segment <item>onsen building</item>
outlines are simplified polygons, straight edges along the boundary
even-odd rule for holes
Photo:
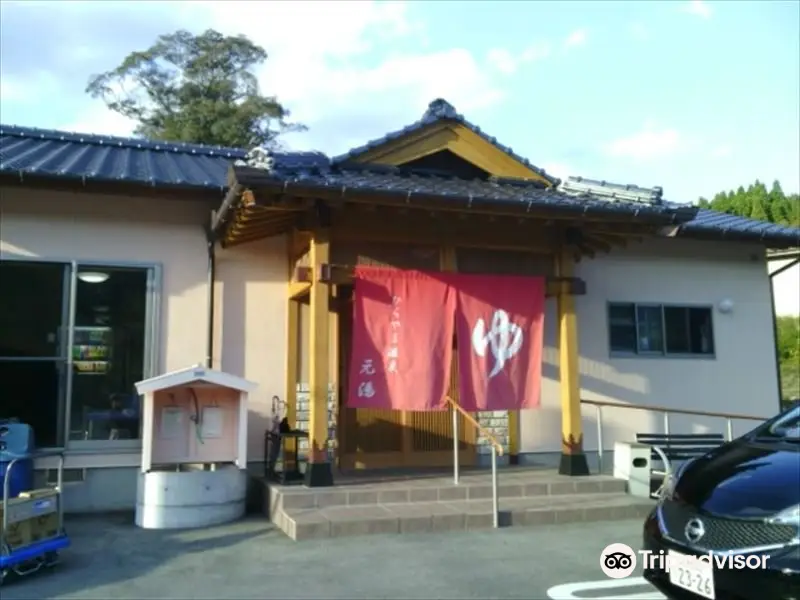
[[[779,410],[779,387],[767,250],[800,247],[800,230],[670,202],[661,190],[576,178],[559,181],[473,125],[444,100],[435,100],[417,122],[334,158],[315,152],[265,152],[0,126],[0,417],[15,417],[34,426],[39,447],[65,449],[67,504],[70,512],[131,508],[135,504],[141,423],[134,382],[201,362],[257,383],[250,397],[248,456],[259,464],[273,413],[285,405],[290,424],[308,432],[309,485],[330,485],[342,472],[401,468],[413,471],[453,464],[454,430],[451,411],[416,412],[348,408],[347,379],[352,323],[353,269],[359,265],[477,274],[536,275],[546,280],[540,406],[537,410],[485,411],[459,417],[460,464],[484,466],[492,443],[501,445],[507,462],[548,464],[569,476],[595,470],[600,420],[605,450],[642,432],[662,432],[665,412],[699,408],[708,415],[671,415],[671,431],[724,431],[723,415],[767,417]],[[65,339],[86,340],[80,353],[68,348]],[[47,476],[54,464],[42,458],[36,467]],[[449,396],[458,404],[455,366]],[[733,419],[734,429],[744,431],[749,421]]]

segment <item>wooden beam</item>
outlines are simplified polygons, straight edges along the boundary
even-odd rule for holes
[[[309,304],[310,308],[309,395],[309,454],[304,483],[309,487],[333,486],[333,476],[328,454],[328,437],[329,431],[328,410],[330,348],[330,323],[329,316],[331,283],[321,280],[312,283]],[[316,229],[310,248],[311,268],[318,273],[324,264],[328,264],[330,247],[328,231],[324,229]]]
[[[335,285],[349,285],[353,284],[354,266],[322,264],[314,277],[314,270],[310,267],[296,267],[294,278],[299,282],[310,283],[314,285],[319,281]],[[587,288],[584,280],[574,277],[547,277],[547,297],[555,297],[563,294],[574,296],[587,294]]]
[[[462,125],[456,125],[453,130],[457,135],[457,140],[450,144],[449,149],[458,156],[477,167],[497,177],[510,177],[537,180],[549,187],[553,185],[529,166],[505,152],[468,128]]]
[[[424,245],[440,245],[544,253],[551,253],[559,241],[559,233],[555,228],[546,226],[542,223],[520,218],[457,214],[450,212],[438,212],[371,207],[366,211],[364,204],[336,211],[335,225],[331,232],[333,242],[357,242],[410,243]]]
[[[423,156],[446,148],[446,144],[455,138],[455,134],[451,132],[446,123],[436,123],[415,131],[411,133],[371,148],[353,158],[353,162],[392,165],[402,164],[397,160],[402,160],[403,154],[408,155],[410,150],[418,156]],[[444,140],[434,137],[443,132],[449,132],[448,137]]]
[[[582,417],[581,415],[578,337],[578,324],[573,295],[561,292],[558,298],[560,390],[562,417],[562,450],[559,473],[565,475],[588,475],[589,471],[583,448]],[[573,264],[571,255],[563,251],[556,256],[556,271],[558,276],[564,278],[572,277],[573,272]]]
[[[292,300],[296,300],[301,298],[309,294],[313,284],[310,282],[290,281],[288,284],[288,297]]]
[[[291,257],[292,242],[291,237],[287,237],[287,267],[290,289],[287,306],[286,354],[285,391],[286,418],[290,428],[297,429],[297,391],[299,375],[299,359],[301,347],[300,333],[300,304],[291,296],[291,287],[295,264]],[[294,459],[297,460],[299,451],[298,440],[294,439],[290,451],[294,453]]]

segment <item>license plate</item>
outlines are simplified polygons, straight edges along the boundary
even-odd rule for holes
[[[668,555],[670,584],[710,600],[715,600],[714,577],[713,565],[707,562],[699,560],[695,557],[669,550]]]

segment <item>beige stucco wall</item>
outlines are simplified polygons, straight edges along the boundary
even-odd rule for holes
[[[669,240],[654,240],[579,263],[576,274],[586,280],[589,294],[575,299],[578,316],[582,397],[643,406],[659,406],[765,416],[777,412],[777,386],[768,276],[761,247],[740,244]],[[735,308],[727,315],[715,308],[713,316],[716,358],[613,358],[608,355],[607,301],[718,305],[722,299],[731,299]],[[521,452],[560,452],[560,403],[558,377],[557,322],[555,300],[549,300],[546,318],[544,378],[541,410],[523,411],[520,421]],[[631,441],[637,432],[661,432],[664,418],[654,413],[619,409],[603,409],[604,449],[613,449],[614,441]],[[725,432],[725,420],[674,416],[670,423],[671,432]],[[597,450],[596,416],[594,407],[583,406],[584,443],[587,451]],[[745,432],[747,422],[735,422],[735,432]]]
[[[761,248],[755,246],[660,239],[578,264],[577,275],[586,279],[589,295],[577,298],[583,397],[640,405],[672,406],[767,416],[775,411],[777,394],[767,273]],[[207,269],[205,241],[202,228],[211,207],[205,203],[87,195],[0,188],[0,256],[155,263],[163,268],[158,352],[160,371],[173,370],[204,360],[206,347]],[[263,448],[262,435],[271,412],[271,396],[285,394],[286,336],[286,280],[285,239],[277,238],[217,252],[214,366],[256,382],[259,387],[252,395],[248,446],[251,460],[260,461]],[[606,307],[608,301],[661,302],[717,305],[726,297],[735,303],[731,315],[714,311],[716,359],[609,358]],[[560,415],[555,300],[549,300],[546,322],[544,380],[541,410],[523,412],[520,421],[521,452],[552,452],[560,450]],[[662,418],[650,413],[606,409],[604,417],[604,447],[611,449],[615,440],[629,439],[637,432],[661,430]],[[672,430],[725,431],[721,420],[672,418]],[[597,449],[594,409],[584,408],[585,447],[589,450]],[[81,459],[88,466],[134,465],[136,461],[106,455]]]
[[[158,363],[161,373],[205,361],[207,330],[207,256],[203,226],[212,207],[205,202],[177,201],[24,190],[19,188],[2,188],[0,192],[0,258],[38,257],[65,260],[95,260],[159,264],[162,270]],[[256,382],[259,388],[250,395],[249,460],[261,460],[263,449],[262,435],[271,411],[271,396],[284,394],[286,300],[286,275],[285,242],[281,237],[228,250],[219,250],[217,255],[216,330],[213,358],[214,366]],[[68,466],[131,466],[137,463],[136,457],[104,453],[103,457],[68,458]]]

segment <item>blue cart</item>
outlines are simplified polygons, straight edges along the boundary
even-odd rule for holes
[[[0,529],[0,586],[11,573],[20,576],[30,575],[43,568],[54,566],[58,561],[59,551],[70,544],[64,529],[63,506],[63,474],[64,458],[62,452],[39,452],[14,458],[6,464],[3,481],[2,514],[2,529]],[[55,457],[57,461],[57,484],[52,493],[42,496],[33,491],[29,494],[23,493],[17,497],[11,497],[11,485],[14,466],[42,457]],[[19,528],[22,523],[55,518],[56,524],[48,536],[37,539],[23,539],[18,536],[10,536],[11,528]]]

